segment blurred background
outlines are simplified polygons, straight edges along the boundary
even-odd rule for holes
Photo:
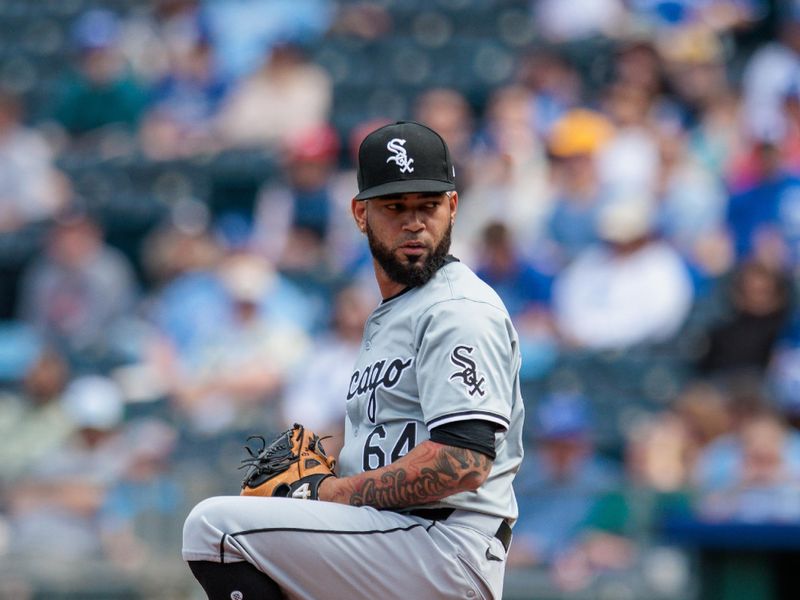
[[[800,1],[784,0],[0,0],[0,599],[202,599],[179,555],[183,519],[195,502],[210,495],[238,493],[245,436],[274,433],[299,420],[341,445],[344,397],[365,320],[379,299],[366,244],[350,220],[349,203],[356,190],[353,156],[366,131],[393,120],[415,118],[442,132],[454,157],[461,201],[452,251],[501,294],[522,338],[527,451],[516,486],[520,509],[506,582],[506,599],[777,599],[798,597],[800,530],[800,317],[795,300],[800,262]]]

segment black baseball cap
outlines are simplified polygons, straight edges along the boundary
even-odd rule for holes
[[[380,128],[368,134],[359,147],[358,158],[358,194],[354,199],[363,200],[398,193],[442,192],[455,190],[455,173],[448,147],[440,135],[425,125],[410,121],[399,121]]]

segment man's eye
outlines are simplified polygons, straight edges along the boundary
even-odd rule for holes
[[[386,204],[385,207],[387,210],[394,211],[398,211],[399,209],[399,205],[397,204]]]

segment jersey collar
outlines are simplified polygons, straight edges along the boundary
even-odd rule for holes
[[[405,294],[414,288],[410,286],[401,290],[400,292],[382,300],[381,304],[385,304]],[[447,255],[444,260],[443,264],[441,265],[440,269],[450,263],[455,262],[460,262],[459,259],[451,255]]]

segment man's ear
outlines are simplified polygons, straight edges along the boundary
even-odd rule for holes
[[[451,218],[451,224],[454,222],[456,215],[458,207],[458,194],[456,191],[452,191],[449,195],[449,199]]]
[[[352,198],[351,203],[351,210],[357,226],[362,233],[366,233],[366,223],[367,201],[360,201]]]

